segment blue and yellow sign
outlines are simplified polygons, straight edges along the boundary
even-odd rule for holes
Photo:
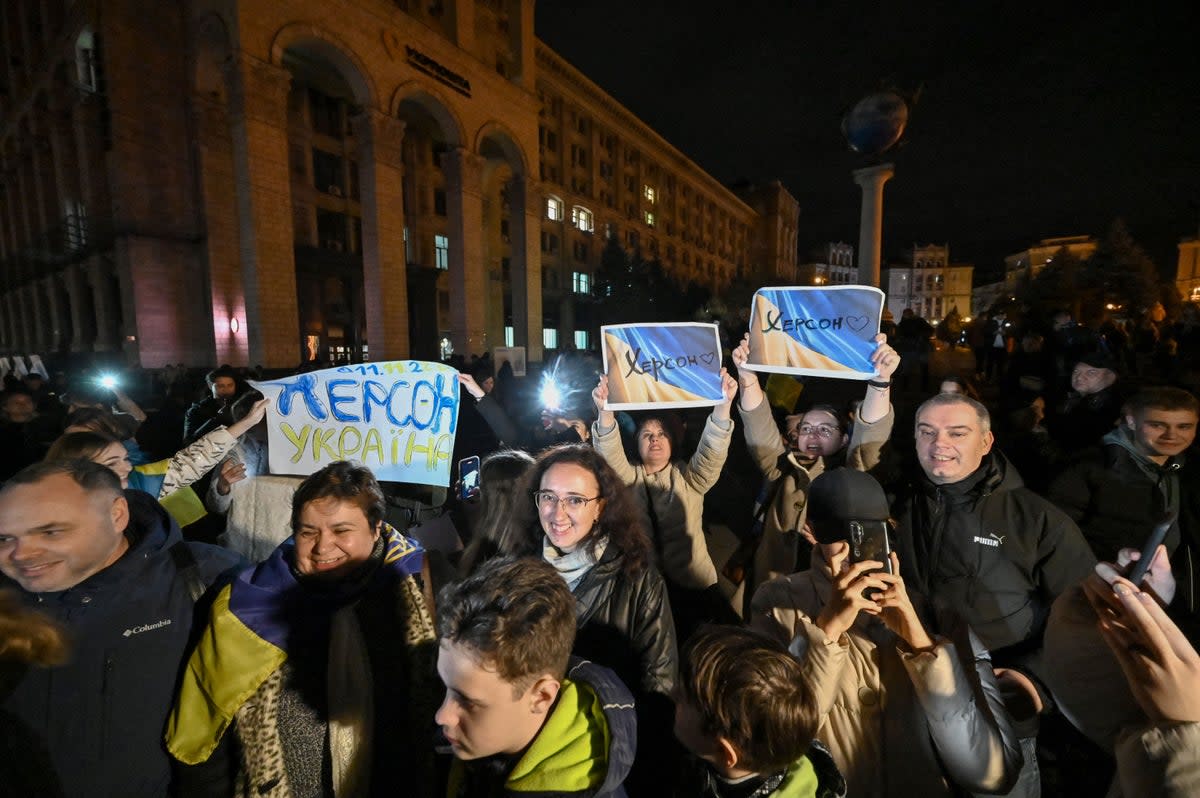
[[[750,325],[750,357],[746,365],[750,370],[799,375],[807,375],[866,380],[877,375],[870,359],[877,346],[874,339],[878,333],[884,298],[883,292],[877,288],[862,286],[836,286],[832,287],[779,287],[758,289],[753,298]]]

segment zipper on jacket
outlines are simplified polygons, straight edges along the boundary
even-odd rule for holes
[[[115,662],[111,652],[106,652],[102,677],[101,691],[102,713],[99,738],[100,752],[101,758],[107,758],[107,738],[111,728],[112,703],[114,698],[111,694],[115,689]]]

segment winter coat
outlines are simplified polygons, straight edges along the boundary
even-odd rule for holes
[[[652,530],[660,566],[667,579],[680,587],[701,590],[717,584],[717,573],[710,556],[703,526],[704,496],[718,480],[726,459],[734,425],[727,421],[725,429],[710,416],[707,420],[698,447],[689,462],[673,462],[658,472],[648,473],[642,464],[629,464],[622,445],[619,426],[615,424],[605,432],[596,422],[592,428],[592,441],[595,448],[637,498],[645,520],[645,529]]]
[[[971,476],[950,485],[935,485],[922,475],[893,506],[901,528],[897,547],[904,579],[915,591],[930,599],[935,608],[958,612],[989,649],[998,667],[1024,666],[1036,671],[1043,629],[1054,598],[1090,573],[1096,560],[1078,528],[1066,514],[1024,486],[1015,468],[995,449]]]
[[[447,798],[489,798],[497,795],[530,794],[585,798],[622,797],[626,794],[622,786],[633,764],[637,733],[633,696],[611,670],[573,656],[553,709],[538,734],[510,768],[497,769],[492,761],[470,762],[455,761],[451,767]]]
[[[677,648],[673,623],[663,578],[651,564],[634,574],[624,572],[624,556],[619,547],[610,542],[598,562],[582,578],[573,591],[576,603],[578,629],[574,653],[610,668],[638,695],[655,693],[669,697],[677,679]]]
[[[878,619],[860,613],[849,633],[832,642],[813,621],[830,599],[832,587],[827,563],[815,555],[813,569],[763,584],[753,599],[754,625],[786,644],[800,657],[819,706],[822,724],[817,735],[830,749],[849,786],[849,794],[879,796],[951,796],[960,789],[975,792],[1005,792],[1014,785],[1022,762],[1021,750],[1000,696],[989,654],[970,629],[957,622],[949,637],[935,636],[932,651],[914,653]]]
[[[64,592],[37,594],[21,591],[22,600],[65,625],[70,637],[70,661],[62,666],[29,669],[0,709],[17,717],[33,731],[50,755],[65,796],[165,796],[169,790],[172,768],[161,738],[193,628],[196,603],[191,590],[209,586],[243,562],[233,553],[201,543],[184,543],[178,527],[153,497],[132,489],[126,492],[131,517],[125,533],[131,546],[117,562]],[[0,586],[14,586],[0,576]]]
[[[847,784],[828,750],[818,741],[813,741],[807,753],[784,770],[769,777],[751,794],[756,798],[843,798],[847,795]],[[689,757],[689,765],[675,794],[681,796],[699,796],[703,798],[722,798],[722,784],[710,766],[694,757]]]
[[[183,766],[181,795],[231,795],[282,798],[326,789],[339,798],[355,798],[377,794],[393,768],[405,772],[405,783],[417,794],[429,794],[432,783],[432,721],[440,691],[433,676],[434,640],[432,621],[419,581],[424,550],[386,525],[372,557],[375,567],[334,583],[309,583],[295,576],[292,540],[280,545],[268,560],[245,570],[216,596],[208,624],[190,659],[166,731],[167,748]]]
[[[630,791],[644,790],[663,767],[669,768],[676,747],[672,734],[674,711],[671,695],[677,680],[678,659],[675,628],[664,579],[653,565],[647,564],[639,571],[629,574],[625,569],[625,557],[619,546],[610,540],[598,562],[586,572],[572,591],[576,601],[577,631],[573,653],[612,669],[636,697],[639,736],[636,764],[629,779]]]
[[[1052,482],[1046,497],[1076,522],[1098,558],[1103,561],[1116,562],[1117,551],[1125,547],[1140,548],[1153,526],[1161,520],[1169,509],[1178,514],[1180,506],[1180,470],[1183,466],[1183,456],[1171,458],[1161,466],[1137,452],[1128,428],[1118,428],[1103,437],[1103,447],[1092,447]],[[1181,543],[1178,519],[1163,542],[1171,555]]]
[[[765,400],[752,410],[739,410],[743,420],[747,446],[767,481],[773,483],[773,498],[764,518],[763,535],[755,554],[754,583],[746,588],[751,590],[769,579],[788,575],[796,570],[800,536],[806,522],[807,496],[810,483],[828,467],[822,457],[806,468],[788,450]],[[889,407],[888,415],[875,422],[855,421],[845,453],[845,466],[866,472],[879,465],[883,446],[891,436],[895,418],[893,409]]]

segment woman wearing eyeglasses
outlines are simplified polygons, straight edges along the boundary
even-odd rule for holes
[[[642,794],[630,786],[644,779],[647,787],[655,782],[647,767],[661,775],[662,756],[670,751],[673,708],[670,697],[677,675],[676,635],[663,578],[650,561],[651,545],[630,492],[603,458],[588,445],[565,445],[546,450],[538,458],[526,481],[532,495],[528,508],[537,518],[526,517],[520,527],[524,532],[518,553],[540,557],[556,568],[575,597],[578,629],[574,654],[613,669],[636,696],[639,728],[637,763],[629,780],[630,794]]]

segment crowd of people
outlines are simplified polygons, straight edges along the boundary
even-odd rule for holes
[[[1200,795],[1200,754],[1199,461],[1190,462],[1200,404],[1178,375],[1123,355],[1125,343],[1056,314],[1053,330],[1016,329],[1000,314],[946,333],[908,313],[876,337],[873,375],[848,399],[817,378],[788,391],[748,368],[749,338],[729,340],[720,402],[705,411],[611,411],[607,378],[586,355],[561,356],[538,377],[520,378],[482,358],[456,363],[462,393],[454,459],[481,457],[476,491],[438,490],[378,481],[366,466],[339,460],[305,477],[270,474],[264,400],[239,370],[220,366],[195,385],[184,368],[167,369],[125,391],[91,375],[6,377],[0,416],[0,794],[22,796],[490,796],[513,795],[750,796]],[[939,373],[929,365],[938,341],[981,349],[968,374]]]

